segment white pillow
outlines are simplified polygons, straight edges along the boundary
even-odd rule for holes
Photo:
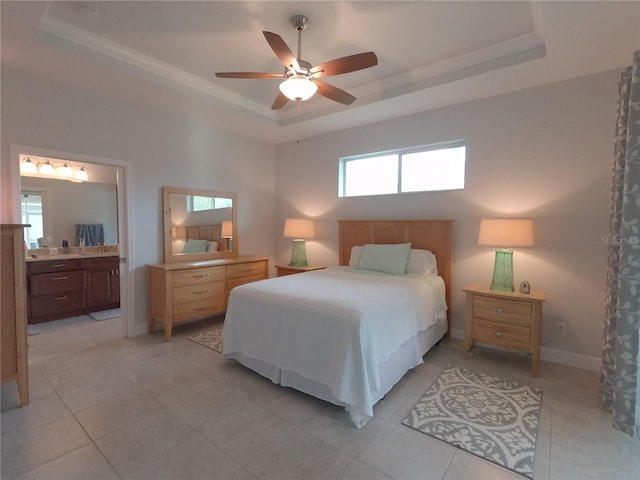
[[[351,250],[351,254],[349,262],[349,266],[352,267],[356,267],[359,265],[361,253],[363,248],[362,246],[353,246]]]
[[[406,274],[432,274],[437,275],[438,272],[437,267],[437,263],[435,255],[430,250],[411,249],[407,263],[406,270]]]
[[[359,264],[356,268],[361,269],[386,273],[395,274],[404,274],[411,247],[411,243],[403,244],[365,244],[361,253]]]
[[[210,241],[208,245],[207,252],[214,252],[218,251],[218,242],[216,241]]]

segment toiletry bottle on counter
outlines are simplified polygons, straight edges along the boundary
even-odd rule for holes
[[[64,248],[68,248],[68,241],[66,239],[64,233],[62,236],[62,247]]]
[[[80,248],[80,252],[83,253],[84,253],[85,247],[85,242],[84,238],[81,238],[80,241],[80,245],[79,243]]]

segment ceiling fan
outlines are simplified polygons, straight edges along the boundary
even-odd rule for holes
[[[285,79],[279,86],[280,91],[272,106],[272,110],[282,109],[289,100],[303,101],[311,98],[316,92],[329,99],[350,106],[357,98],[341,89],[319,80],[321,78],[348,73],[377,65],[378,61],[374,52],[368,52],[342,57],[314,66],[301,58],[301,43],[302,31],[307,27],[309,20],[305,15],[296,15],[291,18],[291,22],[298,32],[298,53],[296,57],[291,50],[280,36],[271,32],[263,31],[264,36],[272,49],[285,68],[284,73],[236,72],[222,72],[216,73],[216,77],[223,78],[264,79],[280,78]]]

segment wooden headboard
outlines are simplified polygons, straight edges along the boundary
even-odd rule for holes
[[[186,233],[186,239],[203,240],[216,241],[220,245],[222,241],[221,232],[222,228],[222,224],[215,224],[213,225],[207,225],[187,226],[185,227]]]
[[[447,306],[451,307],[452,269],[453,231],[453,220],[384,220],[380,221],[364,220],[340,220],[339,225],[339,264],[343,266],[348,265],[352,247],[373,243],[378,244],[412,243],[412,248],[430,250],[436,257],[439,275],[445,280]]]

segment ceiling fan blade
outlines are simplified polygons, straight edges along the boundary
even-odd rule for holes
[[[271,73],[249,72],[219,72],[214,75],[219,78],[240,78],[253,79],[276,78],[284,78],[285,76],[280,73]]]
[[[301,71],[297,60],[294,54],[281,37],[275,33],[263,31],[263,34],[274,52],[286,68],[292,69],[296,72]]]
[[[271,108],[273,110],[277,110],[283,108],[289,100],[284,94],[280,92],[278,96],[276,98]]]
[[[374,52],[366,52],[364,53],[356,54],[335,59],[313,67],[309,72],[316,78],[338,75],[355,71],[371,67],[378,64],[378,59]]]
[[[324,82],[318,80],[312,79],[312,80],[318,87],[317,93],[325,97],[335,101],[343,104],[348,105],[352,104],[357,98],[343,90],[331,85]]]

